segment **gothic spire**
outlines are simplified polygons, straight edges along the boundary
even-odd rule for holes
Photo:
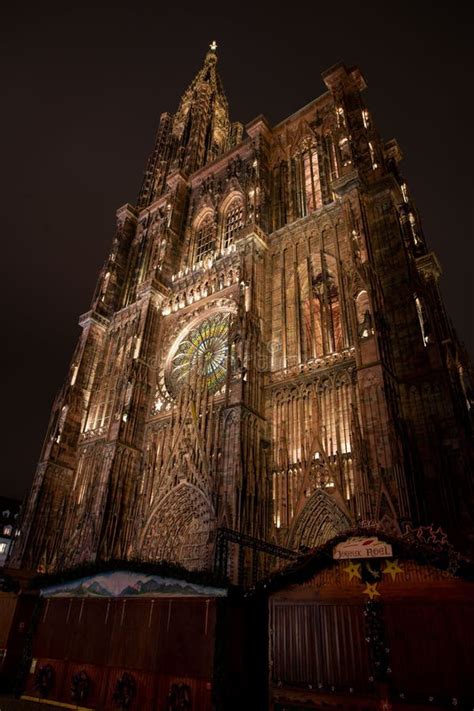
[[[221,94],[225,101],[225,96],[221,80],[216,68],[217,62],[217,44],[214,40],[210,45],[205,57],[204,64],[195,77],[183,96],[181,102],[181,104],[190,92],[196,91],[201,83],[207,83],[214,92]]]
[[[179,143],[178,149],[175,160],[175,166],[190,174],[215,158],[227,148],[229,137],[230,126],[228,112],[228,106],[221,79],[217,71],[217,45],[214,40],[209,47],[203,65],[182,97],[178,110],[174,116],[172,133]]]
[[[166,113],[162,115],[153,153],[148,163],[138,203],[139,208],[149,203],[166,190],[166,179],[170,172],[177,170],[189,175],[216,158],[230,147],[231,135],[231,125],[229,120],[228,105],[221,80],[217,70],[217,45],[214,40],[209,46],[202,66],[187,89],[182,96],[177,112],[173,115]]]

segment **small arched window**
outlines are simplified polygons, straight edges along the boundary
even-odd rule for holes
[[[427,346],[428,343],[432,342],[431,329],[424,301],[416,294],[414,294],[416,308],[424,346]]]
[[[209,254],[213,252],[215,248],[214,226],[214,222],[212,214],[208,214],[200,223],[197,230],[196,241],[196,247],[195,260],[198,262],[205,258]]]
[[[236,198],[230,204],[225,214],[224,223],[224,233],[223,246],[225,250],[233,243],[236,233],[242,229],[243,225],[243,204],[241,198]]]

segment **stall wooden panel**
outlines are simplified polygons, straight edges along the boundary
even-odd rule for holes
[[[215,605],[209,600],[203,601],[195,599],[170,599],[166,613],[163,617],[162,636],[163,643],[160,650],[158,661],[159,667],[163,674],[176,675],[182,674],[184,669],[189,676],[198,677],[208,677],[213,664],[215,620]]]
[[[1,597],[0,600],[9,600],[4,607],[0,606],[0,617],[4,625],[2,646],[6,647],[6,655],[0,663],[0,687],[2,691],[12,691],[15,687],[17,679],[18,670],[30,625],[38,600],[37,595],[27,594],[15,595],[14,601],[10,593],[4,593],[10,598]]]
[[[107,657],[109,652],[109,636],[115,621],[115,606],[114,601],[90,599],[69,599],[70,605],[67,618],[66,631],[67,642],[66,647],[66,658],[79,662],[101,665]]]
[[[367,688],[370,675],[362,605],[348,604],[322,604],[318,602],[272,601],[271,608],[272,650],[272,681],[276,684],[280,683],[292,685],[319,685],[363,689]]]
[[[54,682],[49,697],[70,704],[72,676],[84,669],[91,681],[91,689],[85,705],[106,710],[115,708],[112,697],[117,681],[125,671],[132,674],[138,687],[132,708],[148,711],[164,708],[171,685],[183,683],[189,687],[194,711],[207,711],[211,706],[216,617],[216,601],[212,598],[97,599],[83,598],[51,598],[43,601],[41,613],[33,645],[33,655],[37,660],[36,669],[48,663],[54,668]],[[35,675],[30,673],[25,694],[37,696],[34,686]]]
[[[63,598],[53,600],[48,599],[43,602],[41,614],[37,628],[33,648],[33,657],[61,659],[67,658],[67,649],[68,635],[63,633],[67,628],[68,622],[69,606],[70,600]],[[80,599],[71,601],[76,605],[80,604]],[[62,634],[57,633],[62,630]]]
[[[426,697],[445,693],[448,688],[454,697],[472,694],[473,685],[472,668],[474,657],[474,602],[470,604],[457,602],[449,603],[438,601],[415,603],[407,601],[397,604],[385,604],[384,609],[384,616],[390,652],[392,671],[391,684],[396,688],[405,692],[426,693]]]
[[[0,648],[6,648],[11,626],[15,612],[18,597],[15,593],[1,592],[0,590]]]

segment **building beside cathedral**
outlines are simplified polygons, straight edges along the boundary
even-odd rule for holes
[[[7,559],[16,536],[18,535],[20,518],[21,502],[15,499],[4,497],[0,497],[0,567],[2,567]]]
[[[394,536],[409,525],[440,524],[453,535],[469,525],[469,507],[472,500],[469,368],[444,308],[439,289],[440,265],[428,246],[407,184],[399,171],[400,151],[395,140],[383,141],[363,100],[365,81],[359,69],[338,64],[323,74],[326,92],[274,127],[261,115],[245,126],[231,121],[213,44],[174,114],[162,114],[138,200],[117,210],[117,230],[88,312],[79,317],[82,330],[66,380],[57,397],[12,561],[15,565],[49,572],[96,560],[174,561],[189,569],[212,569],[218,543],[226,543],[225,569],[235,580],[237,565],[256,566],[255,555],[312,548],[359,524],[377,525]]]

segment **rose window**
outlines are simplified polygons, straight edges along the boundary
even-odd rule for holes
[[[212,394],[221,389],[225,382],[227,370],[229,319],[229,313],[221,313],[204,320],[188,332],[181,341],[172,357],[167,380],[168,389],[175,394],[186,383],[194,384],[203,379],[208,390]]]

